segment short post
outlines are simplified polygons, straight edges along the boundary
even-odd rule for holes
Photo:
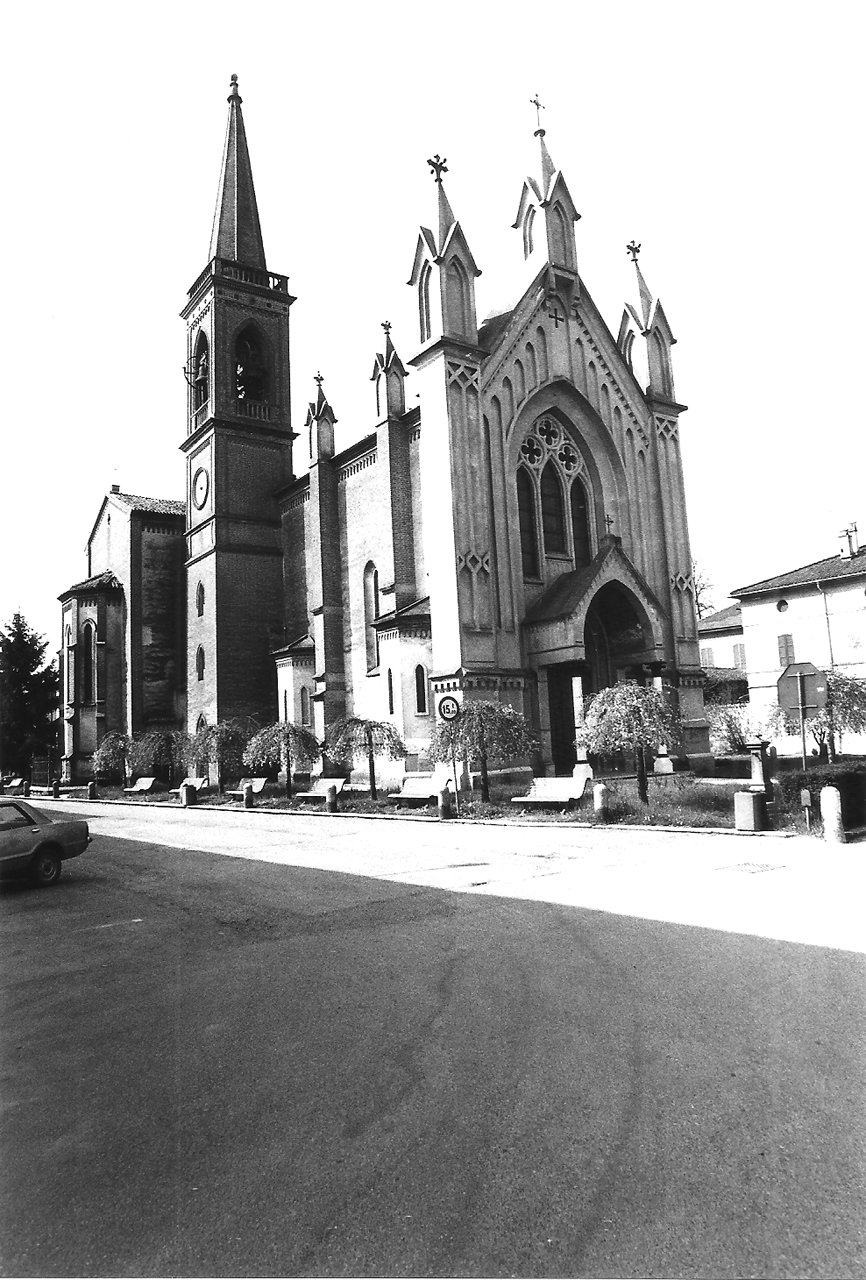
[[[253,793],[253,789],[252,784],[248,783],[243,786],[243,805],[245,809],[250,809],[254,806]]]
[[[841,805],[841,793],[837,787],[825,786],[820,790],[820,808],[825,840],[834,843],[846,843],[846,836],[842,822]]]
[[[326,802],[326,811],[330,813],[337,813],[337,790],[335,785],[327,787]]]
[[[803,811],[806,824],[807,832],[811,832],[811,815],[812,799],[811,794],[808,788],[804,788],[800,790],[800,803]]]
[[[25,798],[29,798],[31,794],[31,784],[29,780],[24,782],[23,795],[24,793]]]
[[[87,786],[87,796],[88,800],[97,800],[97,785],[95,781],[90,781]]]
[[[595,818],[600,821],[606,821],[607,815],[607,787],[602,781],[593,785],[593,808]]]
[[[769,740],[759,739],[745,743],[751,757],[751,790],[772,796],[773,791],[768,753]]]
[[[659,744],[658,751],[654,763],[654,773],[657,775],[668,775],[674,773],[674,768],[673,763],[669,756],[666,744]]]
[[[180,799],[183,807],[187,807],[194,806],[197,802],[197,795],[196,788],[189,784],[182,784],[180,790]]]
[[[735,792],[734,801],[735,831],[758,832],[767,829],[767,820],[766,799],[763,791],[753,790]]]
[[[52,785],[52,796],[56,799],[60,798],[60,785],[59,780],[55,779]]]
[[[450,793],[446,787],[439,792],[438,799],[438,816],[439,820],[446,820],[450,819],[452,815],[450,797]]]

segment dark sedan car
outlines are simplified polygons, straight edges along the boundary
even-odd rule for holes
[[[37,885],[54,885],[60,878],[63,860],[77,856],[84,852],[91,840],[87,821],[72,819],[55,819],[35,809],[27,802],[18,798],[0,796],[0,875],[5,876],[27,871]]]

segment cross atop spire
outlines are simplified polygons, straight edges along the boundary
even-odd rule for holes
[[[445,158],[440,157],[438,153],[432,159],[428,159],[427,162],[433,172],[435,181],[441,186],[442,181],[442,174],[448,171]]]
[[[316,372],[318,373],[314,376],[314,380],[317,384],[320,389],[322,384],[324,380],[323,376],[320,372]]]
[[[627,250],[635,267],[637,275],[643,323],[642,328],[644,332],[648,329],[653,300],[653,296],[644,278],[637,260],[642,246],[633,240],[627,246]]]
[[[631,256],[632,262],[637,263],[637,258],[641,249],[641,244],[635,244],[633,239],[627,246],[627,251]]]
[[[445,192],[442,177],[444,173],[448,172],[446,160],[437,153],[433,158],[427,160],[437,185],[438,195],[439,227],[439,249],[443,247],[449,231],[451,227],[456,220]]]
[[[545,109],[544,106],[540,101],[537,92],[535,97],[530,100],[530,104],[536,107],[537,121],[537,129],[534,136],[544,136],[544,131],[541,125],[540,110]]]
[[[237,75],[233,74],[230,81],[229,114],[210,249],[209,259],[219,258],[266,270],[265,255],[241,106]]]
[[[391,322],[387,321],[382,323],[381,325],[386,335],[390,335],[391,326]]]

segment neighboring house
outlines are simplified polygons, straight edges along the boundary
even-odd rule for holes
[[[681,406],[674,397],[671,326],[636,263],[636,306],[626,305],[615,335],[600,315],[577,268],[576,207],[539,128],[539,172],[522,183],[516,220],[515,305],[476,319],[476,260],[444,190],[445,163],[434,159],[437,229],[420,228],[411,273],[419,320],[414,356],[403,364],[388,326],[372,369],[376,397],[356,444],[335,450],[335,414],[318,375],[298,448],[291,420],[288,280],[266,265],[240,97],[233,78],[223,163],[208,262],[190,289],[186,306],[188,409],[183,449],[186,459],[185,602],[175,620],[185,640],[186,725],[189,730],[240,716],[308,722],[320,739],[333,719],[350,713],[391,721],[414,755],[424,755],[441,693],[505,702],[524,712],[540,738],[546,771],[569,772],[574,762],[575,710],[579,698],[624,678],[666,685],[683,715],[686,751],[706,752],[708,743],[679,437]],[[99,561],[90,573],[111,569],[128,596],[127,653],[143,653],[133,582],[112,563]],[[107,582],[86,595],[118,610],[118,588]],[[133,730],[137,723],[134,703],[121,718]],[[345,416],[363,425],[364,413],[353,405]]]
[[[704,698],[709,702],[734,702],[748,697],[747,664],[740,605],[731,605],[701,619],[698,623],[701,664],[708,675]]]
[[[848,675],[866,678],[866,548],[858,548],[855,525],[845,535],[840,554],[738,589],[730,594],[738,599],[742,617],[742,634],[746,652],[750,700],[758,713],[777,704],[777,682],[783,670],[792,663],[809,662],[823,671],[833,668]]]
[[[184,552],[185,503],[121,493],[116,484],[103,502],[87,544],[88,577],[59,596],[62,607],[62,645],[59,655],[63,728],[61,739],[63,780],[80,780],[92,776],[92,754],[106,732],[137,733],[141,731],[184,728],[185,721],[186,647],[184,630],[185,559]]]

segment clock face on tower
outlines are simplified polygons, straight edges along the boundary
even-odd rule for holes
[[[192,499],[196,508],[200,510],[204,507],[208,497],[209,489],[209,476],[206,468],[199,468],[194,475],[192,485]]]

